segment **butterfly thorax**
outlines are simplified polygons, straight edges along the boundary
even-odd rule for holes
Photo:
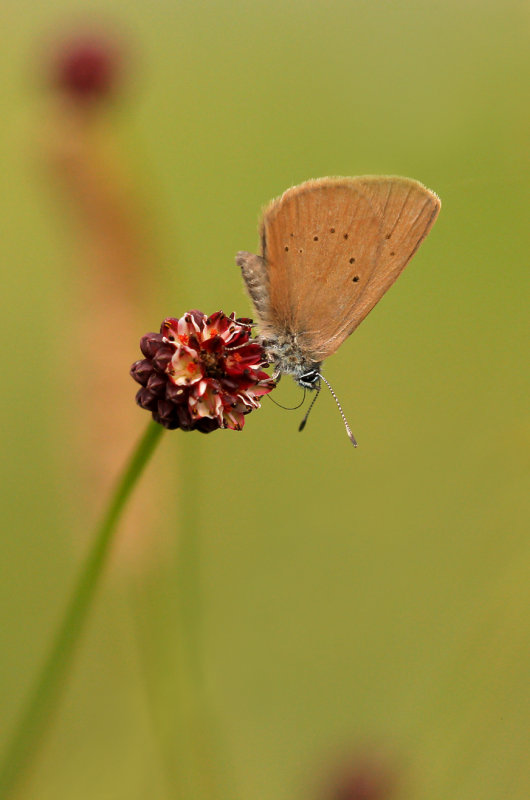
[[[274,375],[275,379],[284,374],[291,375],[297,383],[304,388],[313,389],[317,386],[320,364],[310,359],[300,346],[295,333],[288,331],[276,336],[262,337],[261,342],[269,362],[274,365]]]

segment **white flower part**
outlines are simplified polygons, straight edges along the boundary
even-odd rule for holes
[[[179,346],[172,357],[170,365],[167,370],[171,380],[174,384],[183,386],[195,383],[203,378],[203,371],[201,366],[197,359],[197,355],[195,351],[190,348],[183,346]]]
[[[250,406],[253,408],[261,408],[260,404],[253,393],[250,393],[248,390],[237,394],[237,399],[246,406]]]
[[[188,313],[179,318],[177,326],[178,336],[181,343],[186,345],[188,344],[189,336],[194,335],[200,335],[200,328],[192,314]]]
[[[201,417],[218,418],[221,423],[222,419],[222,402],[218,393],[215,393],[205,380],[201,380],[195,388],[193,395],[189,399],[189,405],[192,410],[192,413],[196,413]]]

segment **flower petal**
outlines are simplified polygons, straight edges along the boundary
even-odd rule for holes
[[[171,360],[171,364],[168,371],[171,381],[176,385],[190,385],[200,380],[203,376],[203,370],[195,352],[189,348],[182,346],[177,348]]]
[[[226,409],[226,407],[223,411],[223,427],[225,427],[234,430],[242,430],[244,423],[244,417],[243,413],[230,408]]]

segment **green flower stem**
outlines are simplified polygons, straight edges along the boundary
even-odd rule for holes
[[[75,649],[79,640],[109,553],[119,518],[128,499],[152,453],[164,429],[158,424],[151,422],[132,455],[116,487],[93,541],[54,640],[6,749],[5,755],[0,767],[0,800],[11,797],[25,770],[32,761],[58,702]]]

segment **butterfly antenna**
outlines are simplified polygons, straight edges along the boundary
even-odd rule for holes
[[[315,394],[305,415],[299,426],[299,431],[303,430],[307,422],[310,413],[315,403],[321,388],[319,384],[315,389]],[[304,397],[305,399],[305,393]],[[305,388],[304,391],[305,392]]]
[[[333,389],[325,377],[318,372],[319,377],[325,382],[338,407],[344,423],[348,436],[354,447],[359,446],[354,436],[348,423],[339,401]]]

